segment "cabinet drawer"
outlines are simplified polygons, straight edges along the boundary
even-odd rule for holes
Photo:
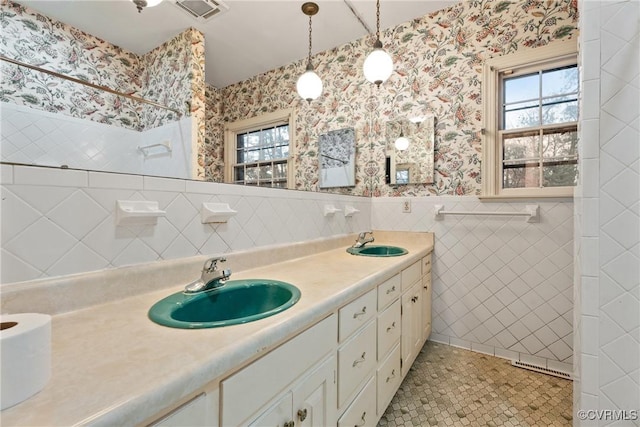
[[[362,382],[374,369],[376,365],[376,321],[371,321],[363,330],[358,333],[338,350],[338,407],[342,407]]]
[[[338,427],[369,426],[376,426],[378,419],[376,415],[376,391],[375,378],[372,376],[366,384],[365,386],[339,420],[338,423]]]
[[[402,271],[401,275],[402,285],[402,290],[403,292],[408,289],[417,281],[421,278],[422,272],[422,260],[416,262]]]
[[[422,258],[422,274],[425,275],[430,273],[431,272],[432,264],[432,258],[431,254],[430,254]]]
[[[354,301],[348,304],[339,310],[339,339],[341,343],[343,341],[356,330],[373,318],[374,318],[377,312],[376,305],[376,290],[374,289]]]
[[[401,303],[399,299],[378,316],[377,325],[377,338],[378,360],[382,360],[393,346],[393,345],[399,341],[401,334]]]
[[[391,401],[394,395],[401,383],[402,379],[400,361],[401,361],[400,346],[396,345],[388,357],[386,358],[377,371],[377,389],[378,415],[382,415]]]
[[[394,299],[398,298],[401,292],[401,277],[399,273],[378,286],[378,310],[381,311],[385,307],[391,303]]]
[[[336,334],[337,326],[337,316],[333,315],[313,326],[221,382],[222,403],[221,408],[221,425],[241,425],[246,418],[257,411],[276,395],[316,363],[335,347],[337,340]]]

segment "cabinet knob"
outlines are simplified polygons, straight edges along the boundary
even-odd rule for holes
[[[395,369],[393,369],[391,374],[390,376],[386,378],[386,382],[388,383],[391,379],[395,378]]]
[[[387,295],[393,292],[395,292],[396,289],[395,286],[396,285],[392,286],[392,288],[388,289],[386,292]]]
[[[366,411],[362,413],[361,419],[361,423],[355,425],[354,427],[361,427],[365,425],[366,423],[365,416],[366,418]]]
[[[354,361],[352,366],[355,367],[359,364],[365,361],[365,358],[366,352],[363,352],[360,358]]]
[[[364,315],[366,312],[366,306],[364,306],[359,313],[354,313],[353,318],[355,319],[360,316]]]
[[[301,422],[303,422],[307,417],[307,410],[305,407],[304,409],[298,410],[297,414],[300,421]]]
[[[295,426],[295,422],[293,421],[287,421],[289,422],[285,422],[283,426],[286,427],[293,427]]]
[[[395,320],[390,327],[389,325],[388,329],[387,327],[387,332],[392,331],[390,330],[395,329],[396,325]]]

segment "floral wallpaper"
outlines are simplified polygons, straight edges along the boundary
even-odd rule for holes
[[[577,0],[528,0],[524,1],[476,0],[466,1],[384,31],[381,36],[384,46],[393,56],[395,72],[379,89],[365,80],[361,70],[366,55],[370,52],[373,40],[369,36],[317,54],[312,59],[316,71],[323,81],[324,91],[320,97],[309,104],[297,96],[295,88],[297,77],[304,72],[306,60],[299,61],[222,89],[223,109],[222,120],[228,122],[291,107],[296,107],[296,164],[295,185],[297,189],[318,191],[318,136],[332,130],[354,126],[357,140],[356,187],[328,190],[334,192],[379,196],[480,195],[480,177],[482,110],[481,90],[482,64],[485,59],[549,44],[557,39],[577,38]],[[384,183],[385,150],[386,145],[385,122],[415,115],[433,115],[435,119],[434,183],[391,187]]]
[[[16,3],[5,1],[0,3],[0,53],[7,57],[98,85],[163,104],[182,112],[203,109],[204,87],[203,73],[204,53],[204,36],[197,31],[189,29],[163,45],[141,57]],[[3,61],[1,71],[0,101],[8,102],[136,130],[142,130],[159,126],[176,118],[176,114],[157,107],[139,103],[126,98]],[[201,78],[198,88],[175,83]],[[194,96],[196,89],[203,93]]]
[[[223,104],[222,101],[222,91],[210,85],[206,84],[205,93],[205,100],[206,104],[205,109],[206,118],[205,123],[206,128],[205,133],[205,138],[203,150],[203,167],[206,180],[217,182],[224,182],[224,125],[222,119]]]

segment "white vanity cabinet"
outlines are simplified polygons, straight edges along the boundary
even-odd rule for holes
[[[227,426],[254,425],[263,427],[272,426],[323,426],[336,424],[336,369],[337,319],[335,315],[331,315],[221,382],[220,425]]]

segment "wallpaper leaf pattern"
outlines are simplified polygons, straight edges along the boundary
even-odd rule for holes
[[[514,1],[478,0],[466,1],[384,31],[381,36],[384,46],[393,56],[395,72],[379,89],[365,81],[361,67],[374,42],[370,36],[315,55],[312,60],[325,88],[321,97],[309,104],[296,95],[295,80],[303,72],[306,61],[299,61],[222,89],[223,121],[229,122],[295,106],[297,115],[296,128],[297,139],[295,185],[296,189],[317,191],[319,163],[317,152],[318,135],[341,128],[355,127],[357,144],[356,184],[354,188],[332,189],[326,191],[373,196],[480,195],[480,174],[482,111],[481,88],[482,62],[488,58],[546,45],[558,39],[577,38],[577,0],[536,0]],[[434,185],[409,185],[390,187],[384,183],[384,170],[386,139],[385,122],[414,115],[433,115],[435,119]],[[208,179],[219,180],[220,176],[213,174]],[[221,141],[208,147],[218,147]]]

